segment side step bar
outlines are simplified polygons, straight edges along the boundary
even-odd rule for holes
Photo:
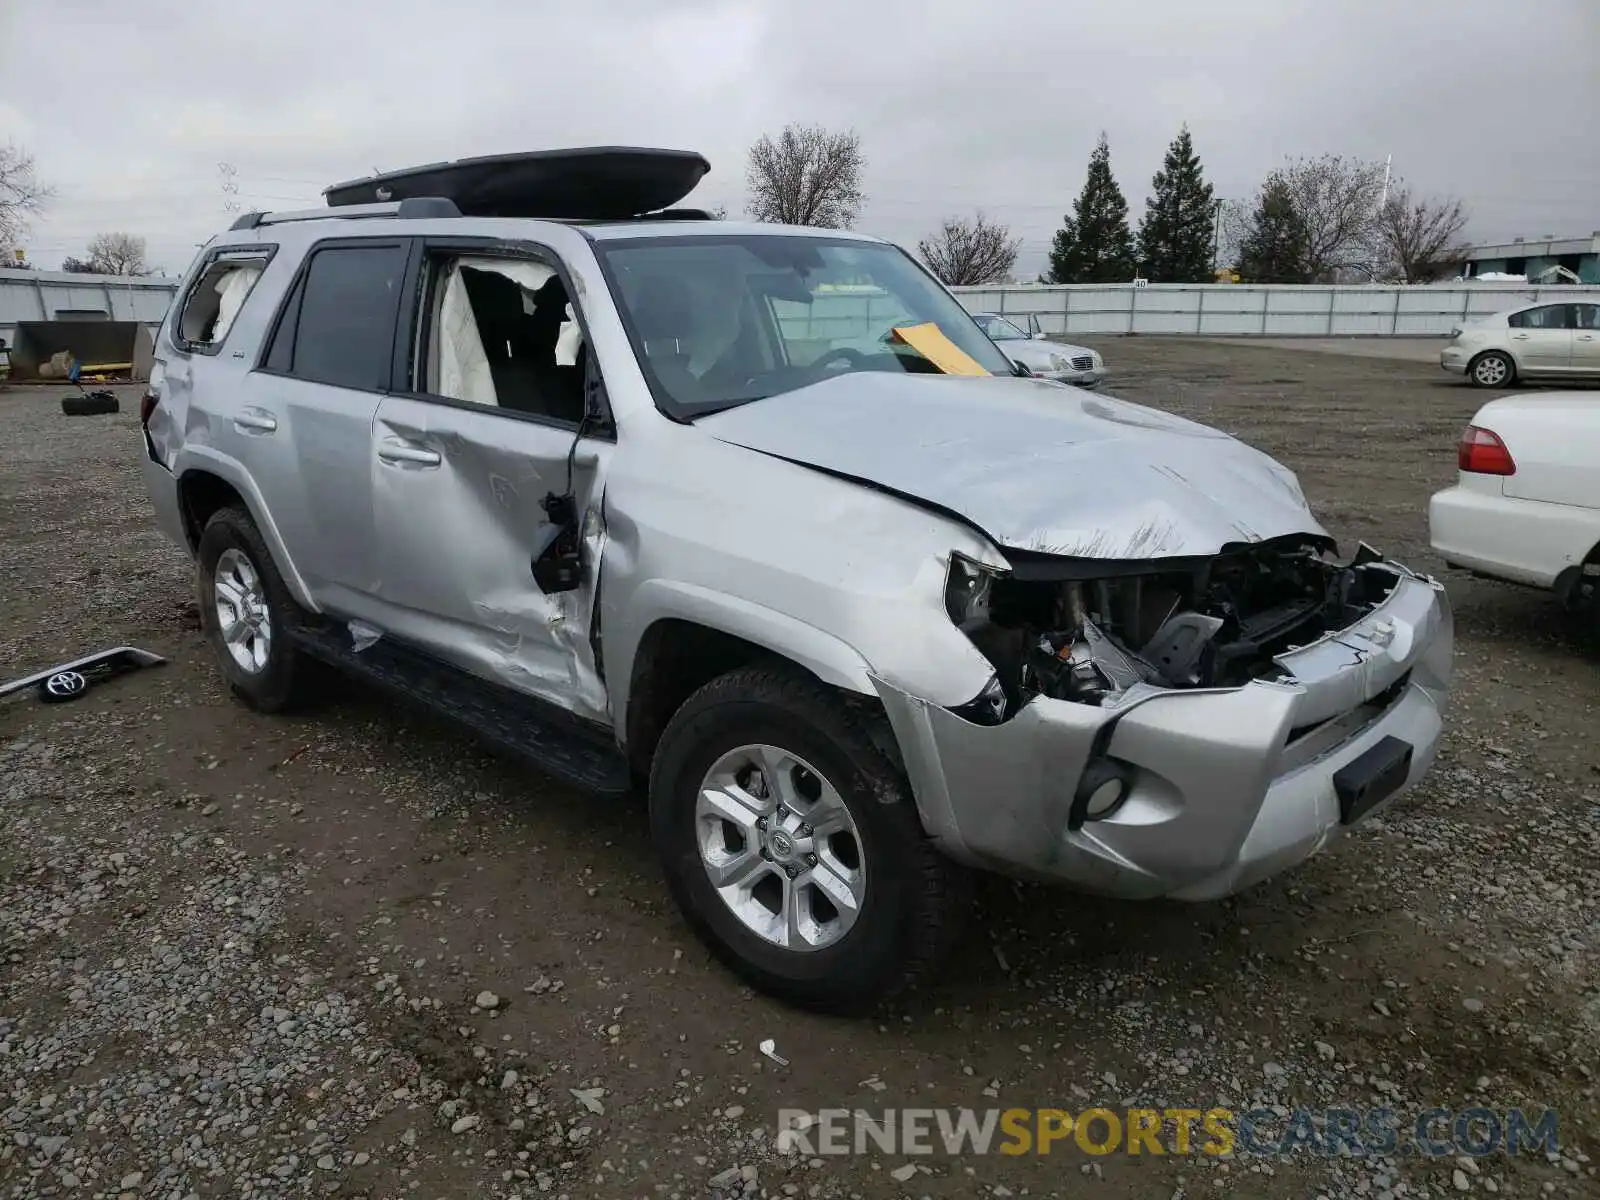
[[[602,795],[619,796],[633,790],[628,767],[608,731],[526,695],[480,679],[453,666],[383,640],[357,653],[346,629],[320,624],[292,628],[289,635],[304,652],[354,677],[373,684],[462,725],[489,745],[525,760],[565,783]]]

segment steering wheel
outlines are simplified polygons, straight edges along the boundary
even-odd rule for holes
[[[826,352],[811,364],[811,369],[814,373],[822,374],[831,362],[838,360],[840,364],[850,367],[858,366],[866,357],[858,351],[848,347],[839,347]]]

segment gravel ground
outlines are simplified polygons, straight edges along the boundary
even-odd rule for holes
[[[951,968],[878,1021],[846,1022],[793,1013],[741,987],[690,939],[658,878],[637,802],[596,803],[481,753],[454,732],[355,691],[302,718],[261,718],[227,699],[200,640],[187,561],[155,533],[138,479],[134,392],[117,417],[64,419],[49,389],[0,392],[0,676],[13,677],[106,646],[130,642],[169,656],[169,665],[117,680],[64,707],[15,698],[0,706],[0,1196],[732,1197],[1199,1196],[1390,1197],[1596,1195],[1600,805],[1600,626],[1563,619],[1544,596],[1447,574],[1459,626],[1458,689],[1437,768],[1424,786],[1333,851],[1230,902],[1197,906],[1112,904],[993,879]],[[1457,431],[1482,398],[1419,363],[1140,337],[1102,343],[1120,394],[1218,424],[1286,460],[1333,531],[1438,570],[1426,547],[1425,497],[1452,477]],[[1060,1146],[1049,1156],[786,1155],[773,1142],[779,1108],[1101,1105],[1337,1107],[1559,1109],[1561,1152],[1513,1158],[1090,1156]],[[759,1052],[770,1037],[787,1067]]]

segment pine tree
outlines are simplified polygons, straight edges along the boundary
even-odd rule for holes
[[[1127,224],[1128,206],[1111,172],[1109,146],[1103,131],[1090,158],[1085,186],[1073,206],[1073,215],[1064,218],[1062,228],[1056,232],[1050,256],[1047,283],[1127,282],[1133,277],[1135,266],[1132,237]]]
[[[1162,169],[1152,178],[1152,189],[1138,233],[1139,259],[1143,274],[1154,282],[1196,283],[1212,281],[1215,222],[1213,188],[1204,181],[1200,161],[1194,152],[1188,128],[1185,124],[1167,151]]]
[[[1304,283],[1310,281],[1309,256],[1309,238],[1305,222],[1295,205],[1288,183],[1275,171],[1265,182],[1240,245],[1240,272],[1245,281],[1264,283]]]

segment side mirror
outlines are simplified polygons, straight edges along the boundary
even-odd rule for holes
[[[1031,334],[1032,340],[1047,340],[1047,336],[1045,332],[1036,328]]]

